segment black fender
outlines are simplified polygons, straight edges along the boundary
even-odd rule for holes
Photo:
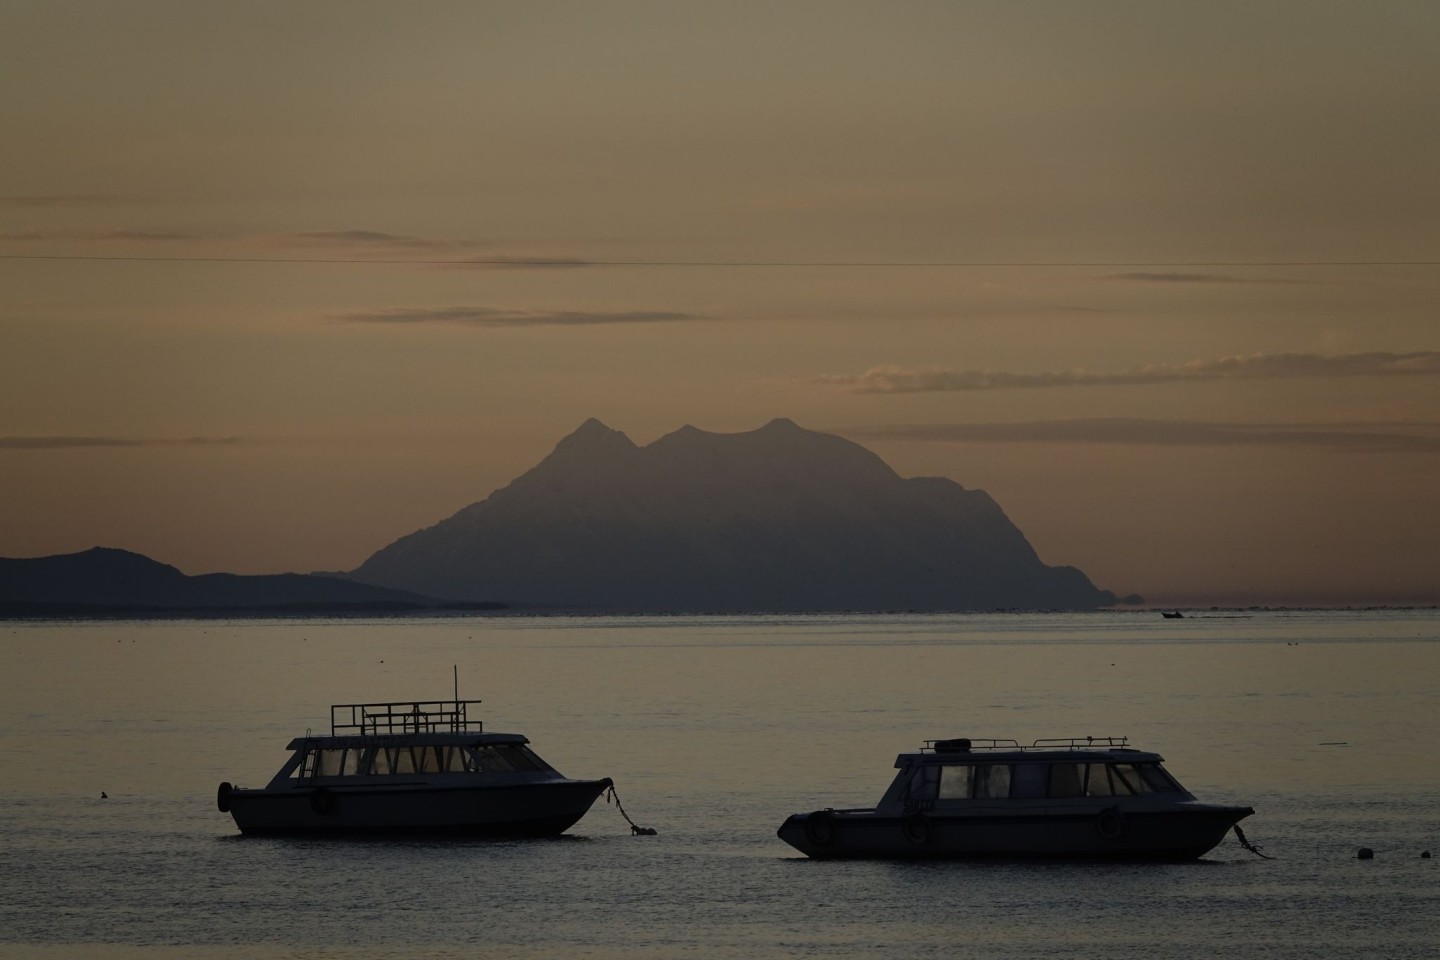
[[[1102,839],[1109,841],[1115,841],[1120,839],[1125,835],[1126,829],[1125,817],[1118,807],[1112,806],[1099,811],[1093,824],[1097,833]]]
[[[320,787],[311,793],[309,802],[313,812],[321,816],[328,816],[334,814],[336,807],[336,798],[334,793],[325,787]]]
[[[912,844],[921,845],[928,843],[931,836],[931,827],[930,820],[923,812],[917,811],[905,817],[902,821],[902,831],[906,839]]]
[[[822,847],[827,846],[834,841],[835,828],[833,812],[828,809],[811,813],[806,816],[804,824],[804,830],[806,838],[811,844]]]

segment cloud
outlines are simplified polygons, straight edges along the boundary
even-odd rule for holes
[[[167,231],[159,231],[132,229],[113,229],[82,231],[71,230],[63,231],[27,231],[0,233],[0,240],[13,241],[88,241],[162,242],[212,239],[195,234]]]
[[[855,375],[830,375],[813,378],[812,382],[854,393],[887,394],[1065,387],[1124,386],[1183,382],[1344,377],[1440,376],[1440,351],[1419,351],[1407,353],[1378,352],[1334,355],[1293,353],[1248,355],[1196,361],[1175,365],[1151,365],[1117,373],[1101,373],[1078,370],[1024,373],[936,368],[907,369],[896,366],[880,366]]]
[[[130,202],[128,198],[113,195],[95,194],[38,194],[34,195],[18,195],[0,196],[0,208],[48,208],[104,206]]]
[[[483,245],[473,241],[449,239],[428,238],[370,230],[357,229],[353,230],[328,230],[306,231],[283,234],[263,238],[265,243],[279,246],[341,248],[353,250],[450,250],[471,248]]]
[[[456,269],[571,269],[595,266],[596,262],[572,257],[539,256],[533,257],[503,256],[479,257],[444,264],[446,267]]]
[[[1318,282],[1310,280],[1244,277],[1225,274],[1214,274],[1179,272],[1143,272],[1126,272],[1104,275],[1096,278],[1103,281],[1121,281],[1170,284],[1312,284]]]
[[[415,263],[439,266],[449,269],[570,269],[592,266],[592,262],[571,256],[494,254],[482,255],[475,251],[495,246],[490,242],[459,238],[433,238],[362,229],[347,230],[320,230],[289,233],[260,238],[265,245],[275,247],[319,249],[380,256],[427,252],[438,256],[430,258],[413,258]]]
[[[1237,277],[1226,275],[1168,272],[1128,272],[1106,275],[1098,278],[1104,280],[1115,280],[1166,283],[1239,283],[1250,282]]]
[[[859,427],[842,431],[848,436],[861,438],[961,443],[1044,443],[1111,444],[1156,446],[1293,447],[1339,449],[1357,452],[1440,453],[1440,423],[1296,423],[1282,424],[1154,420],[1110,418],[996,423],[969,423]]]
[[[0,450],[38,450],[96,448],[229,445],[243,442],[240,437],[143,438],[103,437],[89,436],[0,436]]]
[[[481,307],[450,307],[446,308],[393,308],[335,315],[333,319],[348,323],[408,325],[436,323],[493,328],[543,326],[593,326],[597,325],[684,322],[702,319],[696,315],[677,312],[631,311],[613,312],[583,311],[538,311],[501,309]]]

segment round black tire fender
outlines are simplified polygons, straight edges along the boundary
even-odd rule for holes
[[[221,782],[217,790],[216,802],[218,810],[223,813],[228,813],[231,809],[231,795],[233,791],[233,785],[228,782]]]
[[[804,827],[806,839],[813,845],[823,847],[832,843],[834,839],[835,829],[833,813],[829,810],[824,810],[810,813],[806,816]]]
[[[319,787],[310,796],[310,805],[313,812],[321,816],[328,816],[334,813],[336,808],[336,798],[332,791],[324,787]]]
[[[902,830],[905,837],[910,843],[918,846],[929,842],[931,835],[931,827],[929,819],[921,812],[915,812],[905,817],[902,821]]]
[[[1095,830],[1101,838],[1108,841],[1115,841],[1120,839],[1124,836],[1126,829],[1125,819],[1118,807],[1111,806],[1100,811],[1095,820]]]

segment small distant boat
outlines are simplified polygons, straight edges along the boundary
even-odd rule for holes
[[[988,857],[1087,858],[1121,860],[1187,860],[1199,858],[1219,844],[1229,830],[1254,811],[1249,807],[1200,803],[1164,769],[1160,755],[1130,748],[1125,738],[1040,739],[1025,747],[1013,740],[930,740],[917,752],[899,754],[895,779],[875,808],[827,809],[790,816],[778,830],[778,837],[809,857],[820,859],[950,859]]]
[[[293,753],[265,787],[249,789],[222,782],[217,793],[218,810],[230,813],[243,834],[450,834],[529,837],[558,835],[574,825],[612,783],[611,779],[575,780],[564,777],[529,748],[528,738],[516,733],[488,733],[470,711],[480,700],[454,700],[332,705],[330,735],[297,737],[287,745]]]
[[[1162,611],[1162,616],[1167,619],[1179,619],[1184,618],[1183,613],[1178,610],[1172,611]]]

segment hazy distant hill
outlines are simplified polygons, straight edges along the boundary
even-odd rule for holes
[[[80,553],[29,559],[0,558],[0,615],[68,615],[183,612],[187,613],[318,612],[405,610],[436,606],[436,602],[409,592],[332,578],[298,574],[247,576],[219,573],[189,577],[173,567],[127,551],[98,547]]]
[[[642,448],[593,418],[560,443],[545,460],[507,486],[434,526],[409,535],[377,552],[350,575],[359,580],[439,596],[504,598],[510,605],[639,612],[752,612],[1039,609],[1087,609],[1116,603],[1114,595],[1098,589],[1078,569],[1043,565],[1023,535],[988,495],[940,478],[901,478],[873,453],[840,437],[805,430],[783,418],[747,434],[712,434],[687,426]]]

